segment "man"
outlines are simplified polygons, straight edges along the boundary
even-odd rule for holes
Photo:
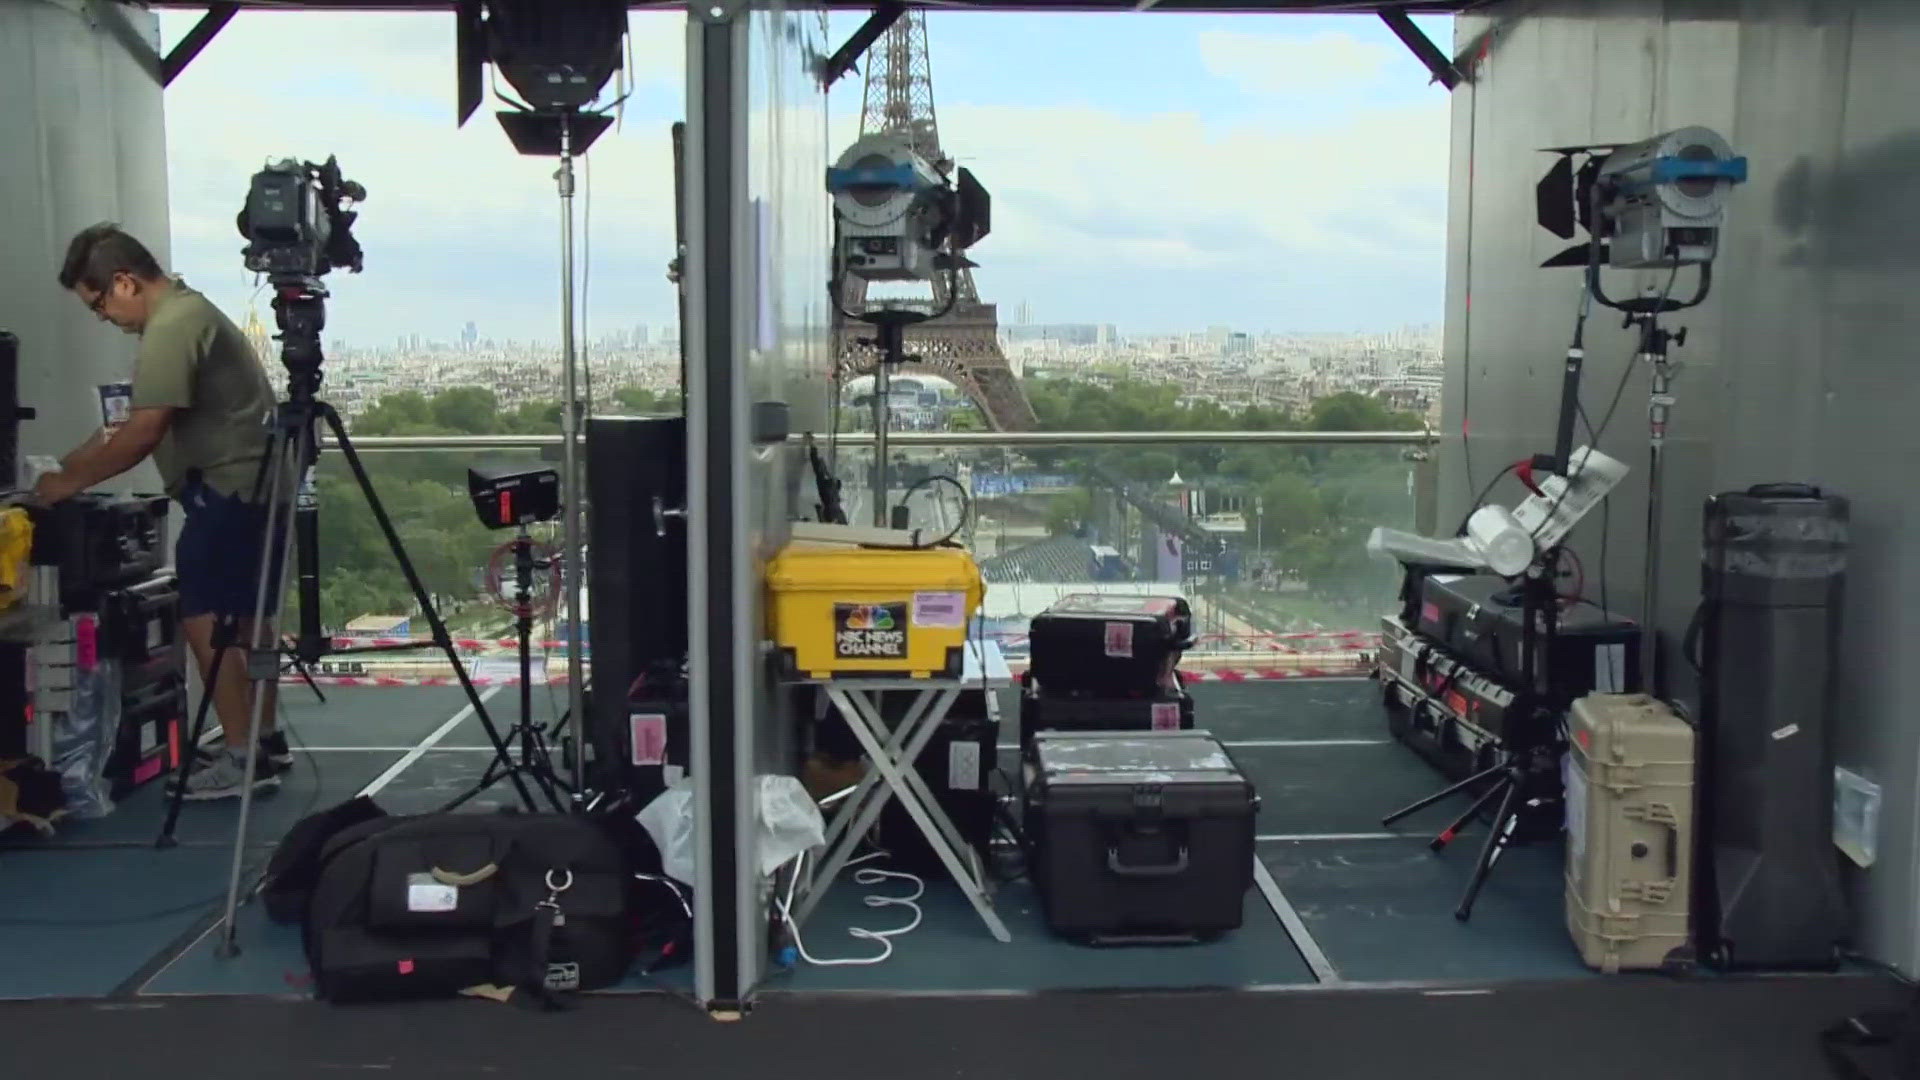
[[[139,337],[129,419],[111,431],[103,430],[63,459],[60,469],[39,479],[34,494],[51,505],[153,459],[169,495],[179,502],[185,514],[175,553],[183,628],[225,738],[224,748],[195,758],[186,778],[186,799],[198,801],[240,796],[244,787],[246,750],[254,689],[245,671],[267,517],[265,507],[252,501],[275,396],[264,367],[241,331],[203,295],[164,273],[146,247],[113,224],[97,224],[72,239],[58,281],[99,318]],[[278,771],[292,763],[284,735],[275,730],[276,684],[266,679],[259,692],[266,696],[255,791],[279,786]],[[216,621],[224,615],[241,620],[218,671],[218,686],[207,685],[215,654]],[[267,615],[276,613],[279,596],[269,595]]]

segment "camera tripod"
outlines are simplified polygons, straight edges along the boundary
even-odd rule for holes
[[[475,786],[443,807],[442,812],[453,811],[505,779],[512,778],[519,785],[521,776],[529,777],[557,813],[567,812],[562,793],[571,794],[572,790],[557,774],[546,742],[551,733],[535,723],[532,716],[532,673],[531,646],[535,612],[533,592],[535,569],[555,570],[558,564],[552,556],[537,560],[526,522],[520,522],[515,539],[509,545],[513,553],[515,593],[509,606],[516,618],[519,671],[520,716],[516,724],[505,734],[504,743],[517,744],[519,756],[517,760],[504,752],[497,754]]]
[[[359,457],[335,408],[316,397],[322,377],[320,331],[324,328],[326,291],[315,278],[276,280],[273,306],[281,333],[282,361],[289,373],[289,399],[277,405],[250,498],[266,511],[247,664],[250,681],[278,680],[282,641],[269,633],[268,616],[285,594],[287,560],[299,538],[301,631],[293,652],[304,664],[332,651],[390,651],[418,646],[406,645],[334,650],[320,632],[318,596],[317,505],[308,489],[319,450],[318,427],[324,422],[338,445],[431,631],[433,645],[444,652],[499,759],[511,761],[510,750],[494,724]],[[218,956],[227,957],[237,954],[235,919],[254,784],[258,775],[259,741],[267,694],[253,695],[242,788]],[[158,846],[170,846],[194,757],[191,749],[176,766],[176,782]],[[198,747],[227,648],[217,648],[187,746]],[[230,647],[238,638],[238,617],[222,615],[213,639]],[[518,771],[509,774],[527,811],[535,809],[532,795]]]
[[[1542,703],[1552,695],[1542,695],[1543,657],[1551,651],[1542,644],[1552,640],[1560,601],[1551,575],[1558,562],[1558,547],[1535,560],[1519,587],[1523,619],[1522,644],[1523,687],[1516,701],[1521,730],[1504,734],[1498,763],[1381,818],[1385,827],[1458,794],[1468,794],[1485,783],[1468,808],[1428,843],[1432,852],[1442,851],[1499,796],[1499,801],[1469,883],[1453,915],[1460,921],[1469,921],[1478,896],[1496,864],[1518,830],[1522,816],[1541,804],[1557,800],[1558,767],[1564,747],[1559,725]]]

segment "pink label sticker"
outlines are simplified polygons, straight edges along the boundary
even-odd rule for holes
[[[409,975],[413,973],[415,969],[415,962],[411,959],[402,959],[397,962],[398,973],[402,975]]]
[[[1178,703],[1168,702],[1154,702],[1151,707],[1151,726],[1153,730],[1178,730],[1180,726],[1180,708]]]
[[[665,764],[667,745],[667,717],[663,714],[633,714],[630,718],[630,740],[632,748],[631,764],[635,766],[652,766]]]
[[[98,660],[98,637],[96,620],[90,616],[83,616],[75,620],[76,644],[76,664],[81,671],[91,671],[96,667]]]
[[[1133,624],[1125,622],[1108,622],[1104,624],[1105,654],[1110,657],[1130,658],[1134,655],[1133,642]]]

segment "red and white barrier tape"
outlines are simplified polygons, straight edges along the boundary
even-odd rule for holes
[[[312,683],[320,686],[341,687],[457,687],[461,685],[457,677],[451,676],[320,675],[316,674],[312,676]],[[516,676],[496,677],[471,677],[470,682],[477,688],[518,686],[521,680]],[[307,681],[297,674],[283,672],[280,678],[281,686],[303,686]],[[568,680],[566,674],[558,674],[544,679],[534,678],[533,685],[563,684]]]
[[[1369,666],[1365,661],[1341,667],[1209,667],[1181,668],[1180,675],[1185,682],[1224,682],[1229,683],[1290,680],[1308,678],[1345,678],[1365,674]],[[461,682],[454,676],[401,676],[367,675],[353,676],[313,675],[313,682],[319,686],[340,687],[458,687]],[[496,677],[473,677],[470,682],[477,688],[519,686],[518,676]],[[556,674],[545,679],[535,678],[534,685],[564,685],[568,678],[563,674]],[[280,681],[283,686],[304,686],[304,680],[297,675],[283,674]]]
[[[1352,648],[1356,642],[1365,642],[1379,637],[1375,631],[1345,630],[1247,634],[1212,634],[1199,637],[1198,644],[1241,643],[1282,652],[1314,652]],[[430,638],[365,638],[339,637],[331,639],[331,648],[351,654],[351,650],[371,648],[387,649],[414,648],[429,650],[437,647]],[[518,650],[518,639],[454,638],[452,642],[456,651],[463,653],[483,653]],[[1019,646],[1028,644],[1029,634],[1021,633],[989,633],[984,636],[1005,646]],[[567,643],[561,640],[544,640],[531,643],[533,649],[543,651],[565,650]],[[1321,648],[1304,649],[1297,643],[1310,641],[1330,643]]]

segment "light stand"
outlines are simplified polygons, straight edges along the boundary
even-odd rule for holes
[[[1587,293],[1599,302],[1624,314],[1622,328],[1640,328],[1634,362],[1650,365],[1649,425],[1650,441],[1647,513],[1644,534],[1643,584],[1640,647],[1641,682],[1652,695],[1663,700],[1664,683],[1658,663],[1658,593],[1661,523],[1664,490],[1665,436],[1670,407],[1674,404],[1670,383],[1679,366],[1669,361],[1669,346],[1684,347],[1687,331],[1668,332],[1659,325],[1660,316],[1700,305],[1712,290],[1712,262],[1701,262],[1699,280],[1693,296],[1686,300],[1671,300],[1672,276],[1662,292],[1620,302],[1606,295],[1600,281],[1597,249],[1587,268]],[[1563,405],[1562,430],[1571,434]]]
[[[248,676],[255,682],[278,679],[281,642],[268,626],[269,601],[285,596],[286,573],[296,540],[295,518],[302,488],[317,461],[319,424],[325,422],[348,465],[430,629],[434,644],[444,652],[497,755],[507,757],[509,753],[369,477],[336,409],[317,398],[324,363],[319,334],[324,327],[326,290],[314,278],[297,281],[277,281],[274,308],[282,345],[282,361],[289,371],[288,399],[277,405],[251,499],[266,510],[248,660]],[[236,912],[267,694],[253,695],[239,812],[217,956],[237,956]],[[159,846],[171,846],[192,757],[183,754]],[[199,745],[226,648],[218,648],[187,746]],[[318,579],[302,574],[299,584],[303,621],[318,621]],[[232,642],[238,638],[237,618],[223,616],[214,641]],[[513,779],[525,808],[534,809],[530,791],[516,774]]]
[[[573,789],[577,797],[585,788],[585,743],[581,733],[584,714],[584,676],[581,645],[580,592],[582,581],[581,479],[578,442],[582,425],[582,405],[578,390],[574,328],[573,281],[574,247],[572,202],[574,193],[573,155],[569,117],[560,115],[560,153],[556,181],[561,202],[562,264],[562,343],[564,407],[562,411],[562,512],[565,553],[561,561],[563,589],[569,629],[567,638],[569,737],[572,748]],[[523,698],[529,691],[523,683]],[[527,647],[523,637],[523,658]]]
[[[548,733],[534,722],[532,714],[532,670],[531,645],[535,619],[534,576],[536,569],[555,570],[560,564],[552,558],[537,559],[526,521],[519,522],[515,539],[506,547],[513,553],[514,589],[508,608],[515,615],[519,663],[520,719],[504,738],[505,743],[518,745],[518,759],[498,754],[475,786],[443,807],[441,812],[453,811],[508,777],[529,776],[556,812],[566,812],[559,793],[565,791],[577,798],[579,789],[562,783],[555,775],[547,742]]]
[[[1671,334],[1658,326],[1656,313],[1628,317],[1641,323],[1641,341],[1635,361],[1648,363],[1651,372],[1649,405],[1650,447],[1643,589],[1642,632],[1640,641],[1642,678],[1655,696],[1664,700],[1665,682],[1658,664],[1656,624],[1660,559],[1659,544],[1663,500],[1665,456],[1664,451],[1668,411],[1675,401],[1670,391],[1671,379],[1680,366],[1669,362],[1667,345],[1684,346],[1686,329]]]
[[[889,528],[890,512],[888,505],[889,483],[888,435],[891,369],[914,359],[905,353],[904,332],[906,327],[937,316],[895,308],[883,308],[862,313],[857,318],[876,328],[876,336],[871,342],[880,350],[874,373],[872,409],[875,432],[875,457],[873,477],[874,504],[873,511],[874,525],[879,528]]]
[[[556,156],[560,161],[555,175],[561,206],[562,305],[561,338],[563,373],[561,515],[563,528],[562,587],[569,630],[566,640],[568,671],[567,739],[574,806],[578,810],[585,796],[584,681],[580,595],[584,570],[582,527],[583,489],[579,467],[579,440],[585,416],[578,390],[577,359],[574,336],[573,231],[574,157],[585,152],[612,123],[612,116],[573,109],[545,111],[502,111],[497,117],[517,151],[526,156]]]

